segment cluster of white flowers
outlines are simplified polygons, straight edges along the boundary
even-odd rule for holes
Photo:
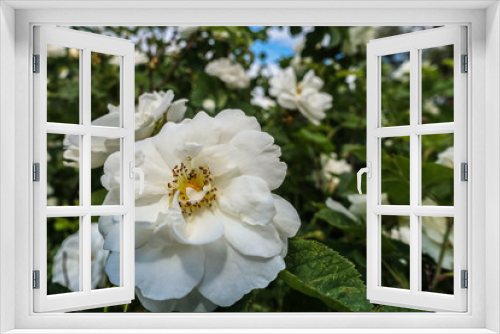
[[[205,72],[210,75],[218,77],[221,80],[226,83],[226,86],[230,89],[240,89],[247,88],[250,83],[250,79],[244,69],[242,65],[234,62],[227,58],[219,58],[209,63],[205,68]]]
[[[278,103],[284,108],[292,110],[298,110],[310,121],[317,126],[321,120],[325,118],[326,114],[325,111],[331,108],[333,99],[331,95],[320,91],[324,84],[322,80],[316,76],[313,70],[308,71],[301,82],[297,83],[296,75],[292,67],[287,68],[270,79],[270,95],[277,98]]]
[[[284,257],[287,252],[287,239],[295,235],[300,225],[299,217],[292,205],[279,196],[272,193],[284,181],[287,165],[280,161],[281,150],[270,135],[262,131],[256,119],[245,115],[241,110],[223,110],[213,118],[201,111],[192,119],[186,119],[179,124],[168,122],[156,136],[136,142],[136,165],[145,171],[144,193],[140,195],[136,188],[136,236],[135,269],[137,293],[143,305],[151,311],[207,311],[219,306],[230,306],[253,289],[266,287],[285,266]],[[114,244],[119,232],[119,224],[109,217],[102,217],[99,222],[100,230],[106,241],[105,247],[111,252],[105,269],[112,283],[119,283],[119,273],[116,269],[120,256],[120,246]],[[120,166],[120,155],[113,154],[105,161],[103,183],[109,192],[103,204],[113,204],[120,181],[115,175]]]
[[[164,92],[143,93],[139,98],[139,103],[135,111],[135,137],[136,141],[149,137],[153,132],[156,126],[156,122],[166,115],[166,121],[178,122],[183,119],[186,109],[185,104],[187,100],[183,99],[173,102],[174,94],[171,90]],[[119,140],[93,136],[91,139],[91,168],[97,168],[102,166],[110,154],[119,150]],[[79,136],[73,135],[67,135],[63,141],[64,149],[63,157],[66,160],[65,165],[78,167],[80,151]],[[109,113],[94,120],[91,124],[95,126],[119,127],[120,123],[120,107],[109,104],[108,107]]]
[[[79,234],[80,233],[76,232],[65,239],[62,243],[54,258],[52,273],[52,282],[61,284],[72,291],[79,291],[79,261],[80,257]],[[97,222],[91,225],[91,288],[103,287],[106,281],[106,277],[104,271],[105,264],[108,257],[109,251],[103,249],[104,240],[99,232]]]
[[[321,170],[314,172],[313,176],[315,181],[316,187],[323,190],[326,194],[332,194],[335,190],[339,184],[340,180],[338,176],[343,173],[351,172],[351,167],[345,159],[338,159],[337,153],[332,153],[328,155],[322,153],[320,156]]]

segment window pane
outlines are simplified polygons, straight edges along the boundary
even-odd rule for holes
[[[48,295],[80,291],[80,244],[79,237],[80,217],[57,217],[57,218],[47,218],[47,293]]]
[[[114,253],[118,258],[111,266],[113,273],[109,278],[105,271],[106,264],[108,260],[109,251],[104,249],[104,239],[102,233],[109,237],[107,247],[113,247],[113,250],[117,250],[120,251],[121,216],[92,216],[91,249],[91,289],[101,289],[116,286],[120,286],[120,263],[119,259],[120,252]],[[99,222],[101,225],[101,232],[99,229]]]
[[[80,205],[80,197],[79,146],[81,140],[81,136],[74,136],[76,135],[67,136],[59,134],[47,134],[47,206],[71,206]]]
[[[409,156],[410,144],[408,135],[404,137],[395,137],[383,138],[381,141],[381,160],[382,164],[381,169],[381,192],[387,194],[389,198],[389,202],[394,205],[410,205],[410,197],[409,164],[410,160]]]
[[[121,116],[119,111],[120,99],[120,63],[121,57],[108,55],[95,52],[91,52],[91,119],[93,125],[117,127],[121,127]]]
[[[47,45],[47,121],[52,122],[78,124],[80,123],[79,92],[80,88],[79,73],[79,54],[80,50],[54,45]]]
[[[121,138],[111,138],[92,136],[91,141],[91,201],[92,205],[117,205],[121,204]],[[104,163],[108,163],[107,174],[104,173]]]
[[[429,123],[450,122],[454,122],[454,110],[453,106],[454,100],[454,60],[453,45],[439,47],[426,49],[421,50],[421,78],[422,82],[421,86],[422,92],[422,124]]]
[[[409,247],[410,241],[410,228],[408,216],[381,216],[382,245],[381,268],[381,286],[394,288],[409,289],[410,257]]]
[[[385,127],[406,125],[410,124],[410,52],[401,53],[383,56],[381,58],[381,126]]]
[[[429,135],[421,136],[422,162],[422,205],[433,205],[450,206],[454,205],[454,138],[454,134],[438,134],[434,135]]]
[[[454,274],[453,270],[454,260],[454,221],[452,217],[421,217],[422,235],[422,291],[452,294],[454,293]]]

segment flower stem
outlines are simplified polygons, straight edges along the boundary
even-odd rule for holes
[[[444,258],[444,254],[446,249],[446,245],[448,244],[448,239],[451,232],[452,226],[453,225],[449,220],[449,218],[447,218],[447,224],[445,232],[441,246],[438,260],[437,267],[432,283],[431,287],[431,291],[434,291],[438,282],[438,279],[441,274],[442,267],[442,263]]]
[[[123,310],[124,313],[126,313],[128,309],[129,304],[125,304]]]

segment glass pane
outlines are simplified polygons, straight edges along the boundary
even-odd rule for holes
[[[47,206],[75,206],[80,205],[80,199],[79,144],[82,136],[67,136],[59,134],[47,134]]]
[[[91,52],[91,119],[93,125],[117,127],[121,126],[119,107],[120,101],[120,63],[121,57],[108,55],[95,52]]]
[[[429,135],[421,136],[422,162],[422,205],[454,206],[454,134],[437,134],[435,135]]]
[[[79,62],[80,54],[79,50],[55,45],[47,45],[47,121],[51,122],[79,124],[80,120],[79,97],[80,84],[79,77]]]
[[[394,205],[410,205],[410,168],[409,164],[410,160],[410,136],[405,136],[403,137],[397,137],[381,138],[381,160],[382,164],[381,169],[381,192],[387,194],[389,202]]]
[[[381,127],[408,125],[410,124],[410,52],[401,53],[383,56],[381,58]]]
[[[99,229],[99,222],[101,225],[101,231],[109,236],[107,248],[112,247],[118,251],[115,255],[120,254],[120,226],[120,216],[92,216],[91,247],[91,289],[102,289],[120,285],[120,260],[117,261],[111,265],[113,275],[108,278],[105,269],[108,259],[109,251],[104,249],[104,239]],[[116,235],[113,237],[109,234]],[[116,241],[114,243],[109,241]]]
[[[454,294],[454,274],[453,270],[454,258],[454,221],[452,217],[421,217],[422,235],[422,282],[421,287],[422,291],[450,294]]]
[[[91,201],[92,205],[121,205],[121,138],[110,138],[94,136],[91,139]],[[109,166],[104,174],[104,165],[106,162]]]
[[[422,124],[429,123],[450,122],[454,122],[454,60],[453,45],[439,47],[426,49],[421,50],[421,65],[422,113]]]
[[[80,217],[57,217],[57,218],[47,218],[47,293],[48,295],[80,291],[80,246],[79,237]]]
[[[408,216],[381,216],[382,243],[381,262],[381,286],[404,289],[409,289],[410,271],[410,225]]]

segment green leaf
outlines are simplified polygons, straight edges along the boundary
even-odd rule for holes
[[[91,205],[102,205],[106,196],[108,192],[106,189],[100,189],[96,191],[94,191],[91,195]]]
[[[331,39],[330,40],[329,47],[333,47],[339,44],[341,40],[341,35],[337,27],[330,27],[330,35]]]
[[[366,288],[353,264],[333,250],[322,244],[316,241],[293,238],[289,240],[289,249],[288,254],[285,260],[287,267],[280,273],[280,277],[292,288],[304,294],[321,300],[329,307],[334,310],[344,312],[367,312],[371,311],[373,306],[366,298]]]
[[[381,305],[374,310],[374,312],[426,312],[428,311],[424,311],[406,308],[396,307],[395,306]]]
[[[326,222],[332,226],[342,229],[347,229],[351,227],[357,225],[361,225],[359,220],[354,221],[343,214],[339,212],[334,211],[328,208],[326,208],[318,211],[315,215],[315,219],[319,219]]]
[[[302,128],[299,132],[299,138],[300,138],[308,142],[311,142],[316,144],[322,147],[324,150],[331,151],[335,148],[334,147],[329,138],[323,134],[319,132],[313,132],[306,128]]]

